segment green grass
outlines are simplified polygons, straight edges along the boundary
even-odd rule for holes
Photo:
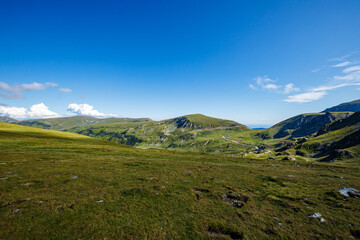
[[[337,191],[343,187],[352,187],[360,190],[360,167],[330,164],[317,164],[246,159],[229,157],[223,155],[150,149],[144,150],[102,141],[76,134],[38,129],[8,124],[0,123],[0,164],[0,177],[5,179],[0,181],[0,239],[237,239],[349,239],[354,232],[360,230],[360,200],[353,198],[344,199]],[[232,206],[230,200],[222,195],[234,196],[239,195],[243,205],[240,209]],[[322,223],[317,219],[312,219],[307,216],[316,212],[321,213],[326,222]]]

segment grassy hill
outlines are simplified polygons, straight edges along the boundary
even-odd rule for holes
[[[0,123],[0,176],[0,222],[2,239],[220,239],[347,239],[358,236],[360,229],[360,220],[358,216],[360,209],[359,199],[341,196],[338,190],[344,187],[360,188],[360,171],[358,166],[327,164],[316,164],[299,161],[256,160],[228,157],[223,155],[150,149],[144,150],[103,141],[72,133],[45,130],[10,124]],[[320,213],[325,222],[321,222],[319,218],[309,217],[315,213]]]
[[[227,140],[223,139],[225,132],[232,130],[239,132],[251,130],[245,126],[233,121],[214,118],[198,114],[194,114],[161,121],[138,122],[128,123],[117,123],[71,129],[70,131],[101,139],[118,143],[125,144],[142,148],[161,148],[166,149],[170,148],[175,149],[209,152],[231,152],[233,148],[228,145],[239,145]]]
[[[107,124],[119,122],[135,122],[150,121],[150,119],[146,118],[111,118],[99,119],[94,117],[84,116],[72,116],[74,117],[54,118],[40,119],[36,119],[26,120],[18,122],[18,124],[26,126],[36,127],[45,129],[58,130],[68,130],[73,128],[82,127],[102,125]]]

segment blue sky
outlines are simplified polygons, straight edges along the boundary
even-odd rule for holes
[[[328,107],[360,98],[360,0],[334,1],[135,1],[0,1],[0,114],[17,118],[34,118],[64,116],[79,114],[103,117],[109,116],[130,117],[148,117],[158,120],[194,113],[235,120],[248,125],[270,125],[300,113],[318,112]]]

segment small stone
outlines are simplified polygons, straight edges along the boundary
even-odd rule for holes
[[[282,223],[278,223],[280,227],[281,225],[282,227]]]
[[[11,212],[16,213],[20,212],[20,209],[16,209]]]
[[[320,218],[320,222],[324,223],[325,222],[327,221],[323,218]]]
[[[280,219],[276,217],[274,217],[272,218],[278,221],[280,221]]]
[[[189,180],[184,180],[185,183],[189,182],[187,181]]]
[[[359,198],[360,196],[360,192],[353,188],[343,188],[339,190],[339,193],[343,195],[344,196],[348,197],[352,197]]]
[[[0,165],[5,165],[7,163],[0,163]]]
[[[320,213],[315,213],[311,215],[308,217],[314,218],[318,218],[322,216]]]
[[[288,175],[288,177],[293,178],[295,176],[291,175]]]
[[[79,177],[75,175],[76,176],[72,176],[73,179],[77,179]]]
[[[96,202],[100,203],[105,202],[103,200],[99,200]]]
[[[4,178],[0,178],[0,180],[5,180],[9,178],[7,177],[2,177]]]

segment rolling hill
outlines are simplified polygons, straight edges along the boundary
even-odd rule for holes
[[[157,121],[126,123],[117,123],[81,128],[75,128],[70,131],[97,138],[118,143],[125,144],[142,148],[161,148],[165,149],[169,148],[183,150],[203,151],[207,152],[224,151],[229,148],[229,141],[222,139],[221,131],[233,130],[238,132],[247,131],[251,131],[248,127],[233,121],[214,118],[199,114],[194,114],[161,121]],[[209,134],[216,135],[210,138]],[[207,135],[206,138],[201,136]]]
[[[0,222],[2,239],[221,239],[340,239],[356,237],[360,229],[360,220],[358,216],[360,209],[359,199],[352,197],[345,197],[338,191],[344,188],[360,189],[360,171],[358,166],[310,163],[303,161],[253,160],[216,154],[149,149],[145,150],[117,144],[73,133],[47,130],[5,123],[0,123]]]
[[[94,126],[107,124],[119,122],[136,122],[149,121],[152,119],[144,118],[109,118],[101,119],[93,117],[85,116],[72,116],[74,117],[55,118],[39,119],[35,119],[19,121],[18,124],[26,126],[36,127],[45,129],[58,130],[67,130],[78,127]]]

